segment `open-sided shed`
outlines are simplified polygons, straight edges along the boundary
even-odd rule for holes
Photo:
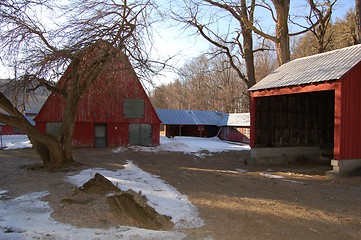
[[[307,57],[291,61],[281,66],[250,89],[251,97],[251,164],[260,164],[264,163],[317,157],[321,154],[329,155],[334,173],[343,174],[361,166],[361,45],[353,46]]]
[[[75,128],[72,144],[78,147],[96,147],[134,145],[143,145],[147,146],[159,144],[159,135],[160,121],[131,64],[124,53],[114,49],[114,51],[118,51],[114,56],[107,60],[106,64],[92,84],[81,97],[77,108]],[[48,98],[34,120],[38,129],[57,135],[59,131],[65,108],[65,99],[60,95],[53,91]],[[71,64],[57,84],[63,87],[67,82],[71,73]],[[91,54],[84,57],[83,62],[94,55]],[[106,44],[104,41],[98,44]],[[91,53],[92,47],[88,50]]]
[[[161,135],[169,137],[180,136],[207,137],[212,137],[216,136],[219,130],[219,122],[225,117],[226,113],[216,111],[206,110],[186,110],[164,109],[157,109],[156,111],[162,123]]]

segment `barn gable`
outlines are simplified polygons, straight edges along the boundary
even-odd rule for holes
[[[314,158],[323,155],[332,159],[333,170],[339,173],[349,171],[361,165],[361,109],[358,105],[361,101],[361,45],[354,46],[312,56],[294,60],[281,66],[250,89],[251,95],[251,157],[254,164],[276,161],[288,161],[293,158],[298,159],[309,157]]]
[[[148,97],[127,57],[120,50],[112,58],[110,58],[95,80],[80,99],[77,109],[73,145],[78,146],[91,147],[96,145],[101,146],[119,146],[126,145],[131,143],[137,145],[159,145],[159,129],[160,121]],[[36,125],[42,131],[55,131],[59,128],[65,109],[65,98],[53,91],[46,101],[35,119]],[[72,63],[58,82],[58,86],[69,87],[69,74],[71,74]],[[84,56],[84,60],[97,57],[92,50]]]

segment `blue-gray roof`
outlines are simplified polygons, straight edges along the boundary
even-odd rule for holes
[[[225,117],[226,113],[216,111],[204,110],[183,110],[161,109],[157,109],[156,111],[159,117],[163,124],[170,125],[217,125]]]
[[[344,48],[324,53],[314,55],[307,57],[296,59],[285,64],[284,64],[278,68],[248,90],[252,91],[261,90],[284,87],[301,85],[305,84],[337,80],[341,78],[357,64],[361,61],[361,44]]]
[[[203,125],[226,126],[246,126],[244,127],[250,126],[250,118],[249,113],[240,113],[228,114],[223,112],[206,110],[183,110],[161,109],[156,109],[158,116],[164,125]]]

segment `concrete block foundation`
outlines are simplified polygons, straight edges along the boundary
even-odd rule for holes
[[[338,177],[347,176],[354,171],[361,168],[361,159],[349,159],[345,160],[331,160],[331,165],[333,166],[333,170],[329,172],[326,173],[327,176],[332,177]]]
[[[278,164],[286,164],[290,162],[302,161],[319,160],[321,157],[321,152],[319,147],[281,147],[283,148],[275,147],[268,148],[252,148],[250,152],[250,158],[246,165],[255,166],[267,165]]]

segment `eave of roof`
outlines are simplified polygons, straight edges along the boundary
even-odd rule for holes
[[[344,48],[324,53],[314,55],[307,57],[296,59],[281,66],[252,87],[248,90],[253,91],[280,88],[284,87],[297,86],[308,84],[315,84],[330,81],[339,80],[357,64],[361,61],[361,44]]]

